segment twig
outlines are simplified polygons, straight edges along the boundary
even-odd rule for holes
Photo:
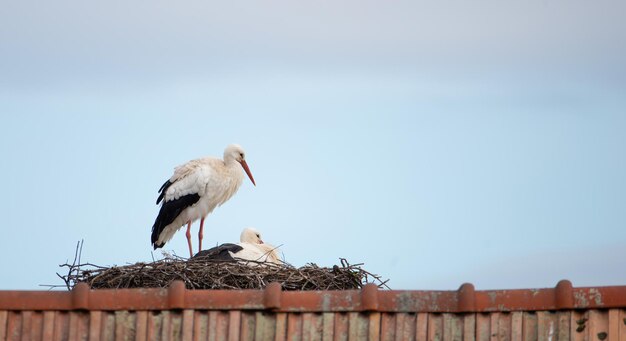
[[[67,275],[56,274],[65,282],[65,287],[69,290],[78,283],[86,283],[93,289],[116,288],[149,288],[168,287],[173,280],[181,279],[189,289],[262,289],[270,282],[279,282],[284,290],[335,290],[358,289],[369,283],[375,283],[381,288],[388,288],[386,280],[361,268],[362,263],[350,264],[346,259],[340,258],[340,266],[320,267],[312,262],[298,269],[288,264],[277,264],[253,261],[228,262],[204,258],[186,259],[175,255],[149,263],[142,262],[121,266],[106,267],[81,262],[82,243],[77,248],[73,262],[59,265],[68,269]]]

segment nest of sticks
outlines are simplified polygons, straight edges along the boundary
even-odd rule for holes
[[[93,289],[150,288],[166,288],[175,280],[183,281],[187,289],[262,289],[272,282],[278,282],[284,290],[342,290],[359,289],[368,283],[374,283],[381,287],[388,288],[380,276],[371,273],[361,268],[362,264],[350,264],[344,259],[340,259],[340,264],[332,267],[321,267],[311,263],[299,268],[286,264],[279,265],[251,261],[228,262],[202,258],[187,259],[172,257],[148,263],[138,263],[121,266],[104,267],[88,263],[81,264],[78,255],[72,264],[67,263],[59,266],[68,270],[66,275],[57,274],[65,283],[65,287],[71,290],[77,283],[86,283]]]

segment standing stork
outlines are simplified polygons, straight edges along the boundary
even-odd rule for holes
[[[192,160],[175,168],[173,176],[161,186],[156,203],[163,202],[152,228],[151,242],[155,250],[164,246],[183,225],[187,224],[187,230],[186,234],[191,258],[193,255],[191,241],[191,224],[200,218],[200,226],[198,234],[199,242],[199,250],[202,250],[203,227],[206,216],[233,196],[241,185],[243,178],[242,167],[253,184],[256,185],[253,177],[245,160],[245,153],[242,147],[236,144],[230,144],[224,151],[223,160],[211,157]]]

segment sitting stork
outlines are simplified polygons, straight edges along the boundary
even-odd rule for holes
[[[231,261],[242,260],[261,262],[265,262],[277,264],[283,264],[278,255],[277,248],[263,242],[259,232],[253,228],[245,228],[240,235],[240,243],[237,244],[225,243],[207,250],[200,251],[192,258],[207,258],[213,260]]]

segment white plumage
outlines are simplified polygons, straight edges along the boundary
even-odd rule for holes
[[[247,228],[242,231],[239,244],[243,249],[237,252],[230,252],[232,257],[238,259],[255,261],[260,262],[268,262],[278,264],[282,263],[279,258],[277,250],[274,246],[264,243],[261,238],[260,234],[255,228]]]
[[[224,203],[236,193],[242,182],[243,178],[242,167],[245,171],[254,185],[255,181],[245,161],[245,153],[242,147],[232,143],[225,149],[223,160],[211,157],[202,158],[190,161],[175,168],[174,173],[170,179],[165,182],[159,191],[160,195],[157,200],[157,204],[162,200],[164,201],[153,226],[151,239],[154,249],[161,247],[173,237],[174,233],[184,225],[188,224],[187,235],[190,257],[192,253],[190,230],[191,224],[196,220],[201,219],[199,234],[199,243],[200,249],[202,243],[204,218],[216,208]]]
[[[256,262],[264,262],[276,264],[283,264],[278,255],[278,249],[271,245],[264,243],[258,231],[253,228],[247,228],[242,231],[240,238],[240,243],[236,244],[226,243],[200,252],[193,257],[195,258],[202,257],[214,260],[231,261],[239,260],[244,261],[254,261],[246,263],[253,266],[259,264]]]

